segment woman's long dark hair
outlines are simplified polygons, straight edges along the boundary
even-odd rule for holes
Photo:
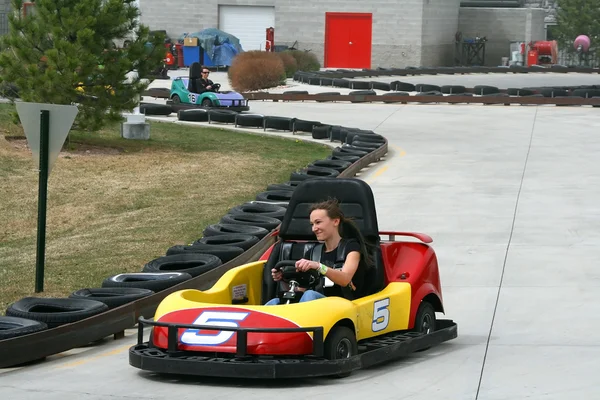
[[[329,198],[328,200],[314,204],[310,207],[310,214],[315,210],[325,210],[329,218],[334,219],[340,219],[340,224],[338,228],[338,231],[341,237],[345,239],[356,239],[360,246],[361,259],[362,259],[367,267],[371,267],[374,263],[371,255],[372,249],[370,245],[368,245],[362,233],[354,221],[344,215],[340,207],[337,199],[333,198]]]

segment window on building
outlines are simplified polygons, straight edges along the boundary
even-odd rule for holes
[[[554,30],[555,30],[557,25],[555,24],[546,24],[545,28],[546,34],[546,40],[549,41],[556,40],[556,35],[554,34]]]

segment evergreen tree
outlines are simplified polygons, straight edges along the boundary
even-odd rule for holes
[[[600,0],[557,0],[557,26],[553,29],[560,46],[566,48],[574,52],[573,43],[577,36],[582,35],[587,35],[591,40],[593,47],[597,47],[600,43],[597,42],[600,40]]]
[[[0,75],[3,82],[16,85],[19,97],[22,101],[58,104],[77,104],[79,111],[75,126],[79,129],[94,131],[99,129],[109,122],[121,120],[121,112],[132,111],[149,82],[144,78],[161,66],[165,56],[164,35],[151,35],[147,27],[139,23],[139,11],[134,0],[36,0],[33,13],[22,15],[23,0],[12,0],[14,13],[9,14],[9,33],[2,38],[0,58]],[[114,44],[132,38],[130,45],[125,48],[118,48]]]

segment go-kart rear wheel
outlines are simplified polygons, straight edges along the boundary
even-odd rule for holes
[[[413,331],[417,332],[421,332],[425,334],[433,333],[436,329],[436,319],[435,310],[432,304],[426,301],[422,301],[420,305],[415,319],[415,323]]]
[[[420,305],[416,315],[414,328],[411,330],[414,332],[419,332],[424,334],[428,334],[433,333],[436,329],[436,319],[435,310],[432,304],[427,301],[422,301]],[[426,351],[431,347],[427,347],[418,351]]]
[[[206,98],[202,100],[201,105],[203,107],[211,107],[213,106],[212,101],[208,98]]]
[[[175,94],[175,95],[172,96],[172,100],[173,104],[180,104],[181,102],[181,100],[179,96]]]
[[[345,326],[336,326],[329,333],[324,343],[324,355],[326,359],[334,360],[353,357],[358,354],[358,348],[355,334],[353,330]],[[339,378],[350,376],[351,372],[333,375]]]

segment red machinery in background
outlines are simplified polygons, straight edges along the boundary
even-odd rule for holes
[[[557,43],[554,39],[553,41],[541,41],[531,42],[528,44],[527,59],[527,66],[538,65],[549,65],[558,63],[558,47]]]
[[[273,52],[274,50],[274,27],[270,27],[266,29],[266,38],[265,51],[269,52]]]

